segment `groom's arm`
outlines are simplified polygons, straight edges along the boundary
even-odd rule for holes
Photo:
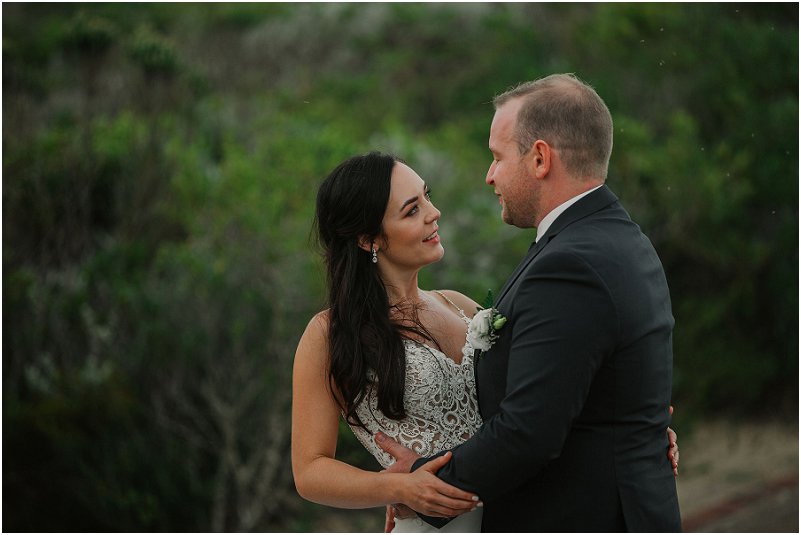
[[[554,253],[539,259],[522,281],[517,291],[514,308],[503,335],[511,336],[506,392],[498,413],[486,421],[473,437],[453,450],[453,460],[436,474],[450,484],[475,493],[485,502],[496,499],[538,473],[549,461],[559,456],[573,421],[582,410],[595,374],[605,356],[613,351],[619,328],[617,314],[609,292],[595,271],[583,259],[568,253]],[[422,459],[413,465],[413,469],[427,460]]]

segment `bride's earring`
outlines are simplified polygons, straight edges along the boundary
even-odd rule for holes
[[[375,247],[372,247],[372,261],[374,264],[378,262],[377,253],[377,249],[376,251]]]

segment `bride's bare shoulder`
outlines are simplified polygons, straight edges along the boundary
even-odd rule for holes
[[[319,331],[323,334],[327,335],[328,330],[330,321],[330,309],[326,309],[319,312],[312,317],[309,322],[307,326],[307,330],[312,329]]]
[[[300,339],[296,353],[296,357],[308,355],[315,356],[323,356],[327,355],[328,349],[328,333],[330,320],[329,317],[329,310],[324,310],[314,315],[309,321]]]

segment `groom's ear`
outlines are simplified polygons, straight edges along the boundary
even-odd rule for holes
[[[529,153],[529,163],[532,174],[536,179],[542,179],[546,177],[550,171],[553,156],[551,147],[548,143],[538,138],[534,143]]]

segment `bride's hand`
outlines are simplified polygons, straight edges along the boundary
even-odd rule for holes
[[[667,431],[669,442],[668,454],[673,469],[674,477],[678,476],[679,449],[677,442],[677,434],[672,428],[668,427]],[[672,405],[669,408],[669,414],[672,416],[674,409]]]
[[[477,496],[452,486],[439,479],[435,473],[452,459],[452,452],[447,452],[443,455],[430,461],[408,475],[407,483],[402,490],[402,497],[400,501],[419,513],[432,517],[451,518],[469,512],[482,505]]]
[[[403,503],[420,513],[434,517],[451,517],[468,512],[481,505],[478,498],[471,493],[465,492],[442,481],[434,474],[452,458],[452,452],[447,453],[423,465],[417,470],[411,473],[407,480],[408,484],[402,491],[403,497],[399,502]],[[408,473],[414,463],[420,456],[410,449],[403,446],[383,433],[379,432],[375,435],[376,444],[393,457],[397,461],[383,471],[394,473]]]

